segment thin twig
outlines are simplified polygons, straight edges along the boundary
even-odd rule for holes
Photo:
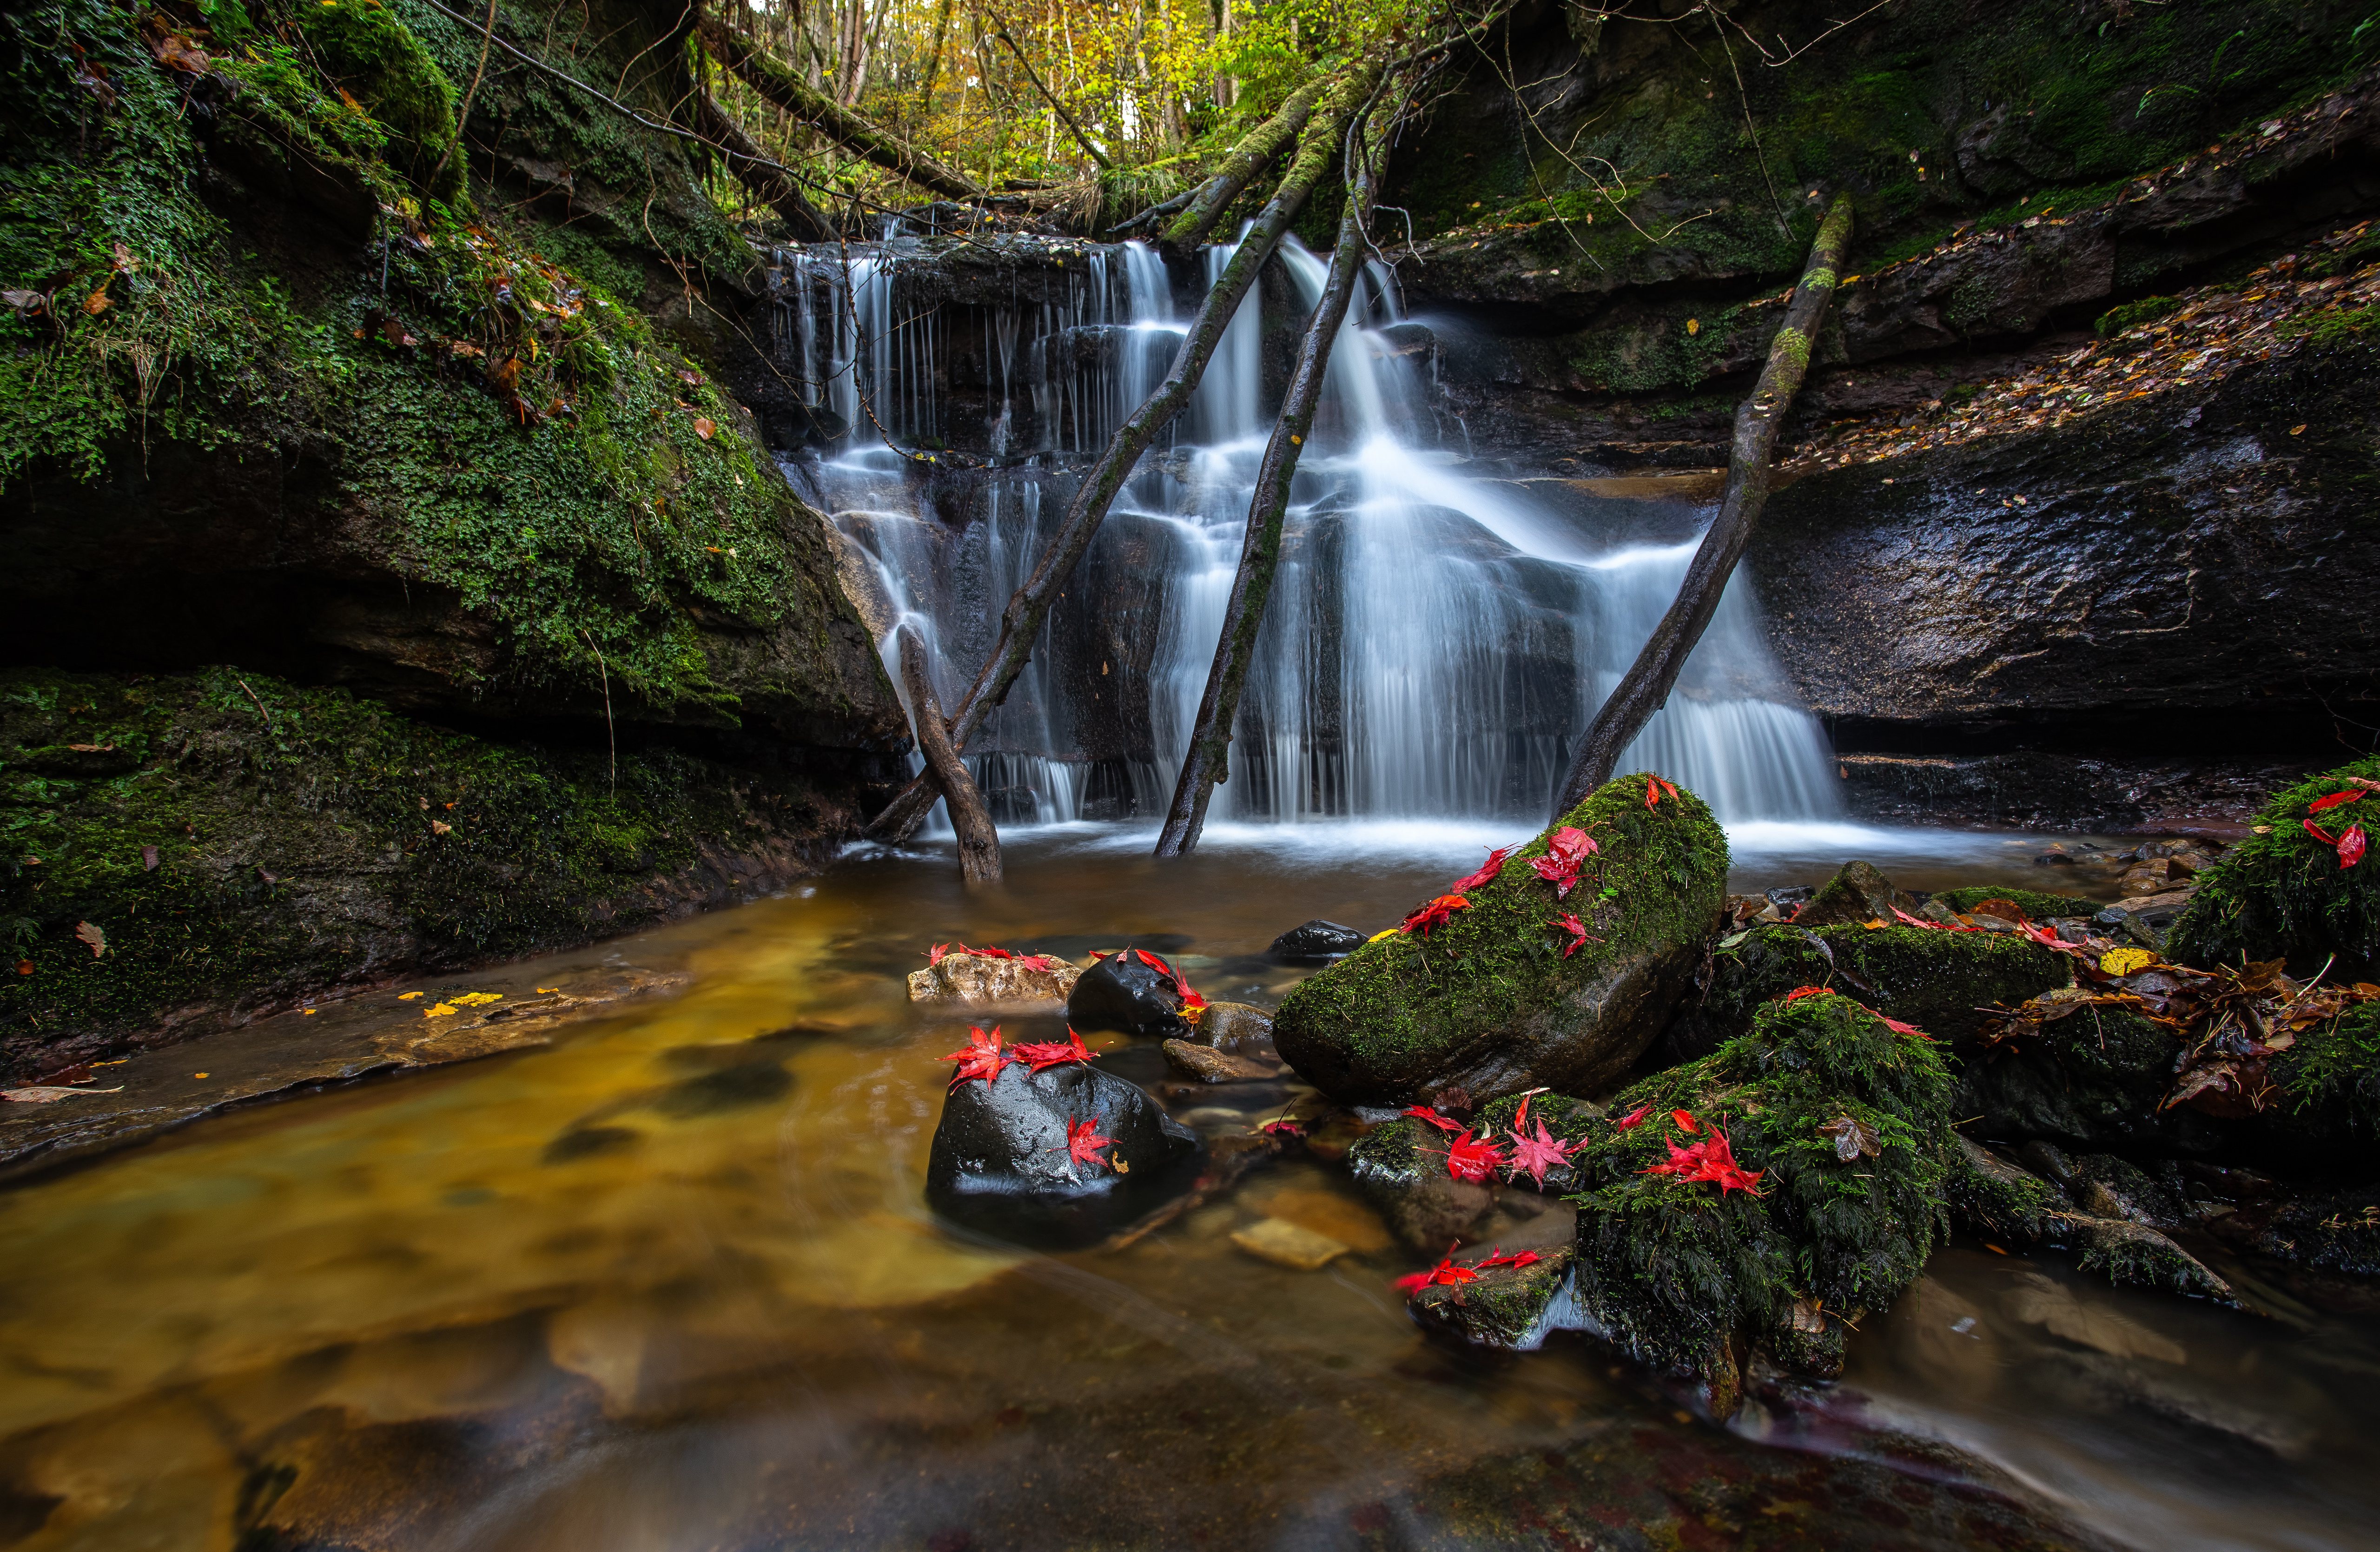
[[[605,710],[610,753],[609,788],[611,795],[616,797],[616,734],[611,700],[608,689],[608,668],[603,656],[589,631],[582,627],[582,632],[598,660]]]
[[[269,732],[273,731],[273,723],[269,712],[256,693],[244,679],[236,677],[236,680],[246,693],[259,711]]]
[[[456,116],[456,133],[444,149],[425,185],[426,189],[434,191],[443,169],[466,133],[468,115],[484,75],[494,35],[492,30],[497,0],[489,0],[488,14],[482,26],[483,41],[474,74]]]

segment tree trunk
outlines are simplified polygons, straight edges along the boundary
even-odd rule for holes
[[[697,131],[720,148],[727,166],[755,199],[776,213],[786,224],[794,241],[832,241],[837,234],[832,225],[786,176],[764,157],[757,145],[718,106],[708,92],[701,92],[691,102]]]
[[[812,126],[847,150],[929,190],[957,201],[980,201],[985,191],[973,181],[839,104],[803,80],[798,73],[711,16],[703,17],[699,32],[705,48],[763,97]]]
[[[1330,162],[1332,149],[1348,120],[1362,108],[1380,73],[1377,62],[1366,62],[1342,77],[1280,186],[1196,314],[1165,379],[1115,434],[1096,464],[1087,471],[1059,532],[1030,577],[1003,611],[999,640],[952,723],[952,742],[963,750],[1006,695],[1025,666],[1057,594],[1071,578],[1116,495],[1146,449],[1187,402],[1240,302]],[[868,826],[868,834],[884,838],[906,838],[930,808],[933,788],[921,779],[913,781]]]
[[[1824,221],[1752,396],[1741,407],[1735,422],[1729,473],[1718,515],[1703,539],[1675,599],[1626,675],[1601,708],[1555,796],[1553,813],[1558,818],[1610,778],[1620,756],[1665,703],[1686,660],[1713,617],[1728,581],[1746,547],[1769,492],[1770,464],[1779,429],[1806,373],[1815,335],[1834,292],[1853,219],[1851,197],[1838,195]]]
[[[1331,85],[1330,78],[1321,77],[1293,92],[1277,113],[1247,136],[1230,153],[1218,173],[1200,187],[1189,209],[1166,230],[1163,239],[1169,246],[1185,248],[1202,242],[1226,207],[1305,128],[1318,101]]]
[[[1369,246],[1366,226],[1381,154],[1395,123],[1392,116],[1375,149],[1351,145],[1344,163],[1350,170],[1347,202],[1323,290],[1304,337],[1279,419],[1268,445],[1251,498],[1244,547],[1215,654],[1172,800],[1154,854],[1160,858],[1182,855],[1196,849],[1215,785],[1229,779],[1228,757],[1234,722],[1277,567],[1283,519],[1303,444],[1311,430],[1332,350]]]
[[[964,881],[970,885],[995,884],[1002,878],[1002,861],[996,831],[978,790],[949,740],[942,714],[931,684],[923,642],[912,628],[903,624],[896,632],[903,679],[909,695],[916,735],[928,765],[929,776],[947,801],[957,837]]]
[[[1088,156],[1103,170],[1112,170],[1112,162],[1091,141],[1078,121],[1063,105],[1034,69],[1027,57],[1005,27],[997,26],[997,34],[1014,55],[1029,82]]]

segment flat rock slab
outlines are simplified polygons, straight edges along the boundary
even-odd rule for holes
[[[1232,1243],[1245,1252],[1274,1265],[1298,1271],[1316,1271],[1352,1249],[1348,1244],[1283,1219],[1268,1217],[1232,1233]]]
[[[686,983],[683,974],[619,967],[562,972],[558,987],[513,986],[514,972],[501,969],[470,978],[470,986],[503,993],[499,1001],[458,1007],[432,989],[403,1001],[396,987],[365,994],[310,1013],[292,1011],[200,1040],[143,1053],[97,1072],[91,1095],[42,1104],[0,1104],[0,1182],[143,1143],[203,1118],[251,1103],[381,1074],[431,1068],[548,1044],[561,1026],[613,1010],[626,1000],[674,991]],[[426,1009],[455,1006],[455,1013],[429,1019]]]

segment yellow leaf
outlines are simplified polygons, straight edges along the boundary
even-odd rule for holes
[[[2111,949],[2100,958],[2099,967],[2104,973],[2119,976],[2127,975],[2157,962],[2157,956],[2146,949],[2134,947],[2124,947]]]
[[[1697,319],[1690,318],[1685,324],[1686,332],[1691,336],[1698,335],[1699,329],[1699,324]]]
[[[1397,935],[1402,929],[1397,928],[1390,928],[1373,935],[1367,942],[1376,942]]]
[[[481,992],[471,992],[453,996],[447,1000],[458,1007],[476,1007],[503,999],[504,994]]]
[[[423,1010],[425,1019],[455,1015],[459,1010],[443,1001]]]
[[[538,987],[534,989],[540,995],[558,994],[561,988]]]
[[[410,1000],[417,999],[423,996],[422,992],[418,990],[398,994],[398,1000]]]
[[[106,286],[104,282],[90,294],[82,307],[87,314],[95,315],[103,312],[112,305],[112,299],[107,295]]]

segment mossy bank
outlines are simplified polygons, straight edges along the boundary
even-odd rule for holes
[[[0,924],[8,934],[9,973],[0,980],[0,1075],[18,1076],[221,1027],[340,985],[553,947],[754,895],[813,869],[858,817],[796,773],[725,764],[662,747],[622,752],[614,770],[606,750],[496,742],[425,725],[336,690],[306,690],[254,673],[223,668],[156,678],[0,670],[0,825],[6,827]]]

